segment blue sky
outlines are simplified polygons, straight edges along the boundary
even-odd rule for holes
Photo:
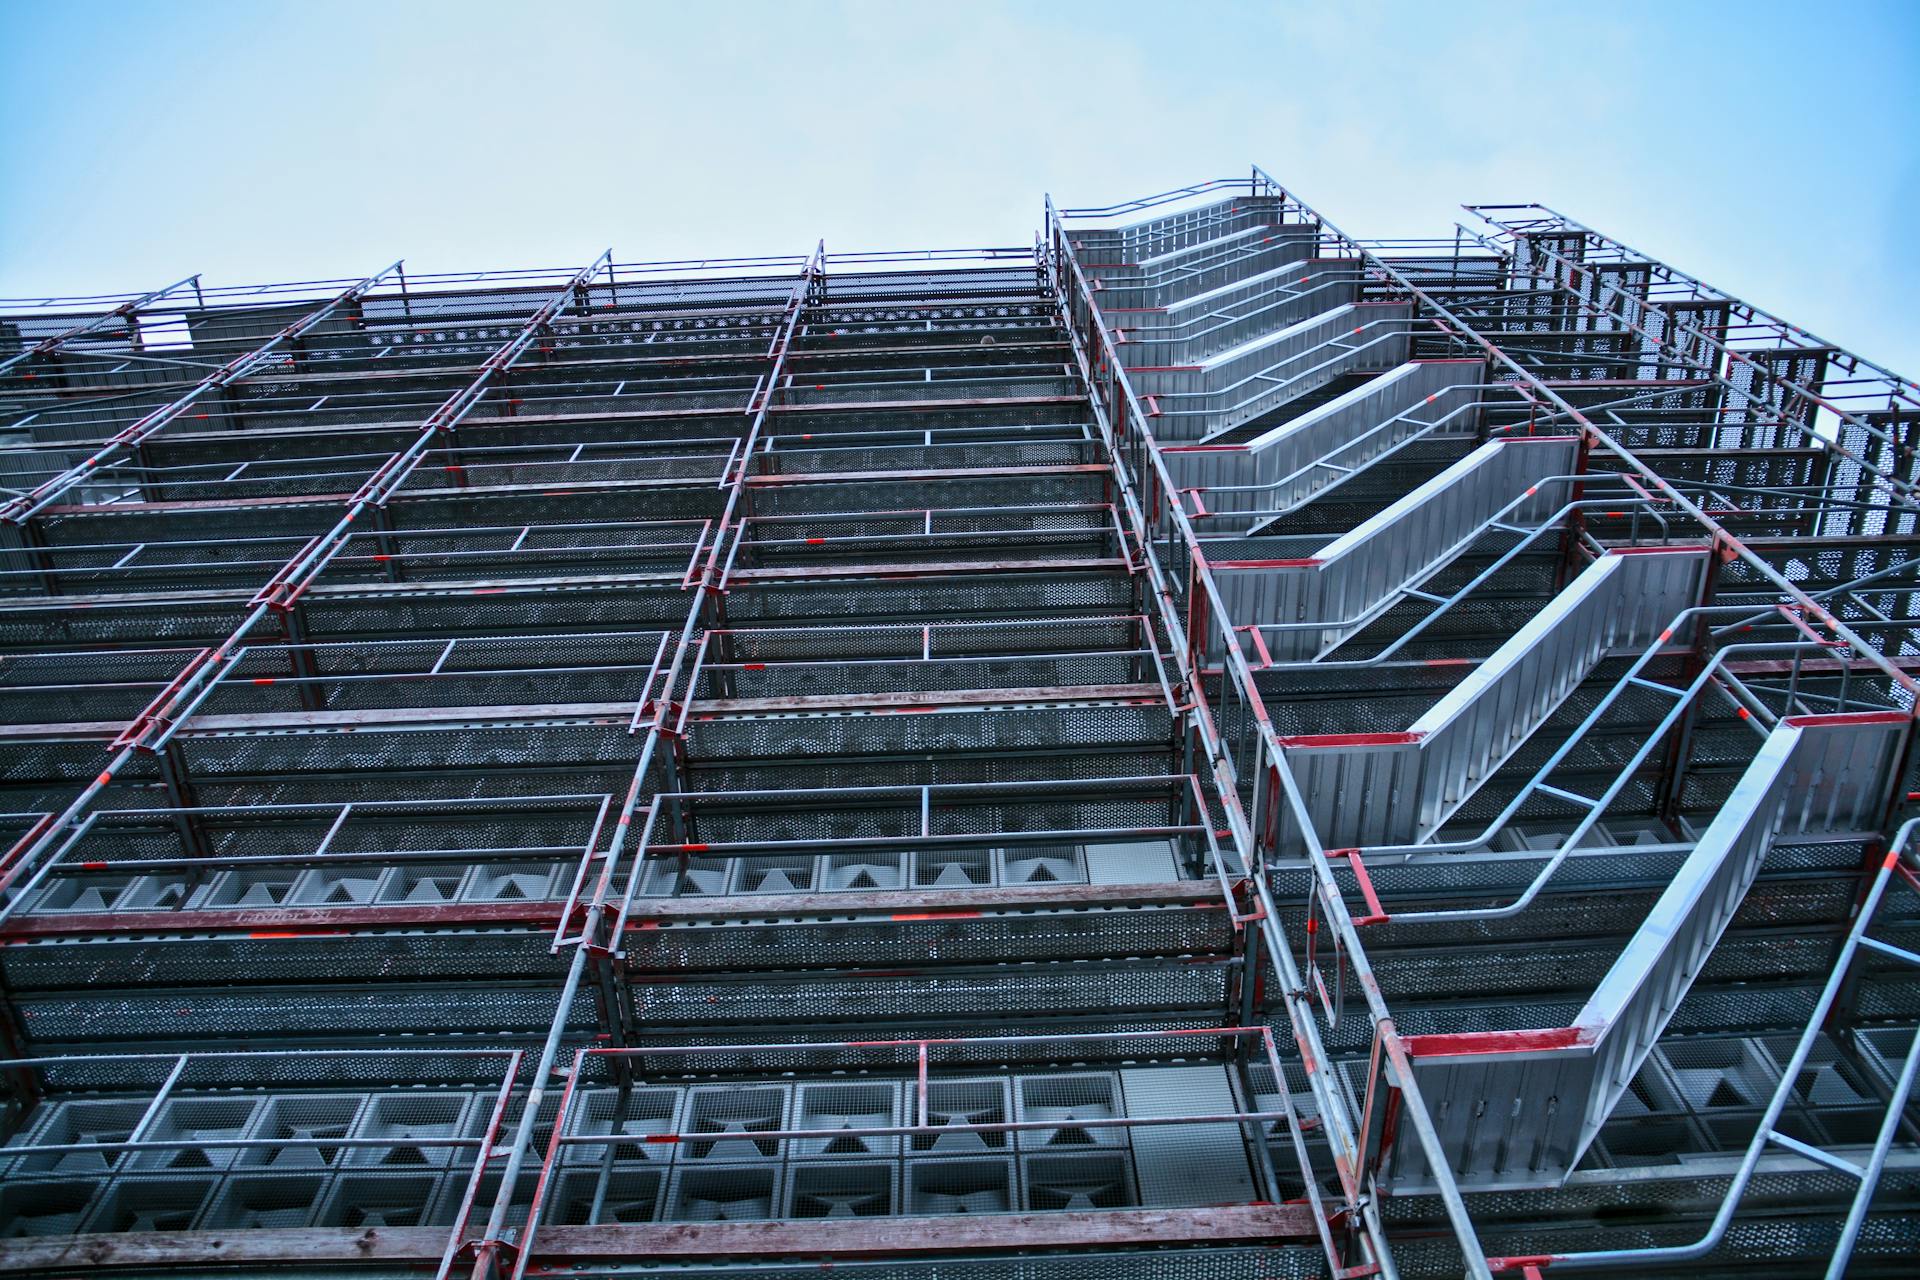
[[[610,243],[623,260],[808,250],[971,245],[1030,242],[1045,190],[1067,203],[1101,203],[1259,164],[1357,235],[1446,235],[1462,202],[1540,200],[1897,369],[1920,378],[1920,3],[1294,4],[707,3],[674,5],[330,0],[305,4],[0,1],[0,296],[153,288],[196,270],[218,283],[367,273],[404,254],[412,271],[584,263]]]

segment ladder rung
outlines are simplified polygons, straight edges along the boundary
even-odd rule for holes
[[[1861,936],[1860,945],[1903,962],[1910,965],[1920,966],[1920,954],[1873,938]]]
[[[1864,1177],[1865,1171],[1860,1167],[1833,1154],[1793,1138],[1776,1130],[1768,1130],[1768,1139],[1804,1157],[1831,1169],[1858,1179]]]
[[[1637,676],[1630,676],[1625,679],[1624,683],[1644,688],[1656,692],[1676,697],[1684,697],[1687,691],[1643,679]]]
[[[1599,801],[1560,789],[1547,784],[1538,784],[1535,789],[1540,792],[1592,809],[1599,807]]]

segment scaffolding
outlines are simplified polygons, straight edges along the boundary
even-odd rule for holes
[[[1913,712],[1920,653],[1920,387],[1544,207],[1480,206],[1444,240],[1355,240],[1258,169],[1114,206],[1045,211],[1032,247],[776,256],[420,276],[395,263],[362,278],[0,302],[0,810],[0,1273],[313,1272],[497,1280],[539,1275],[1084,1277],[1907,1274],[1920,1247],[1920,973]]]

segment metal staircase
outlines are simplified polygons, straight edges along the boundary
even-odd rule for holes
[[[1293,405],[1315,397],[1301,397],[1270,417],[1288,416],[1270,424],[1263,418],[1250,440],[1169,446],[1162,451],[1171,475],[1186,496],[1192,516],[1203,529],[1232,528],[1244,521],[1251,534],[1414,441],[1434,435],[1471,436],[1478,396],[1479,363],[1451,360],[1410,362],[1369,378],[1350,374],[1352,385],[1299,413],[1288,414]]]
[[[1899,712],[1790,717],[1776,728],[1588,1001],[1566,1027],[1409,1037],[1407,1046],[1422,1092],[1435,1100],[1434,1117],[1452,1176],[1460,1185],[1502,1189],[1557,1185],[1574,1169],[1621,1098],[1702,969],[1773,847],[1782,842],[1859,838],[1877,825],[1907,742],[1911,718]],[[1405,1143],[1383,1154],[1383,1176],[1401,1193],[1432,1187],[1434,1174],[1420,1151]]]
[[[1570,496],[1579,442],[1565,436],[1492,440],[1353,529],[1301,556],[1265,557],[1215,553],[1208,557],[1229,615],[1241,625],[1257,628],[1271,660],[1284,662],[1321,657],[1361,629],[1378,611],[1486,536],[1532,532],[1539,523],[1553,518]]]
[[[1635,655],[1670,632],[1677,618],[1699,600],[1708,563],[1705,552],[1658,548],[1604,554],[1403,732],[1286,737],[1280,741],[1320,840],[1330,847],[1412,845],[1428,839],[1449,821],[1607,657]]]
[[[1341,307],[1249,340],[1196,363],[1160,365],[1129,364],[1130,376],[1137,391],[1146,398],[1157,437],[1166,440],[1217,439],[1331,383],[1352,381],[1357,375],[1390,369],[1404,362],[1410,346],[1410,308],[1395,303],[1367,303]]]

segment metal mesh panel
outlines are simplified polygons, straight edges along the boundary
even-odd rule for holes
[[[852,974],[824,979],[793,975],[723,983],[688,976],[668,984],[641,983],[634,988],[634,1016],[644,1024],[693,1026],[797,1020],[868,1026],[874,1018],[906,1019],[926,1016],[933,1009],[943,1018],[976,1019],[995,1015],[1052,1012],[1107,1014],[1220,1007],[1225,997],[1225,968],[1204,964],[1182,964],[1170,969],[1138,965],[1116,972],[1072,965],[885,979]]]
[[[1324,1271],[1325,1259],[1316,1247],[1161,1248],[1146,1252],[1093,1252],[1024,1257],[995,1257],[922,1259],[901,1257],[879,1261],[847,1259],[834,1261],[834,1273],[865,1277],[955,1276],[967,1280],[1244,1280],[1252,1275],[1273,1280],[1310,1280]],[[671,1274],[695,1280],[714,1280],[738,1273],[726,1264],[674,1263],[656,1268],[643,1263],[613,1271],[585,1265],[578,1274],[589,1277],[638,1274]],[[792,1264],[776,1262],[759,1266],[754,1273],[772,1280],[795,1280],[816,1274],[818,1263]]]

